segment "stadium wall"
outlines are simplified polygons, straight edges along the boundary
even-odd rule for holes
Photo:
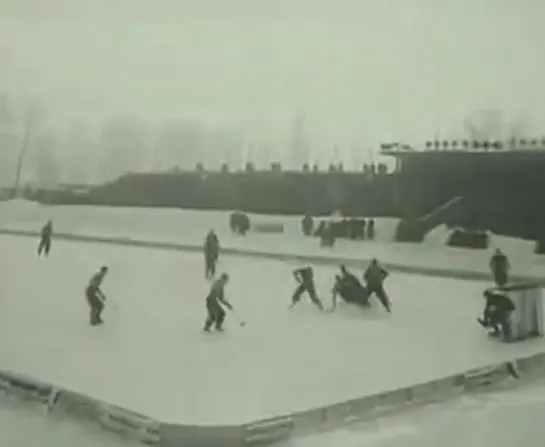
[[[477,229],[485,229],[501,235],[531,240],[544,238],[545,206],[539,199],[537,192],[542,190],[545,185],[542,173],[545,162],[544,151],[538,150],[522,151],[501,151],[497,152],[475,151],[440,150],[395,154],[401,165],[397,193],[399,207],[403,209],[404,218],[418,218],[428,213],[454,197],[461,196],[467,199],[463,212],[449,221],[449,225]]]
[[[225,173],[221,172],[201,172],[193,171],[176,173],[134,173],[123,176],[113,182],[92,188],[85,192],[64,189],[54,190],[27,190],[24,194],[26,199],[53,205],[77,205],[155,207],[206,210],[239,210],[250,213],[277,215],[301,215],[326,216],[339,209],[346,216],[398,217],[394,194],[395,176],[383,173],[372,177],[361,172],[278,172],[270,171]]]

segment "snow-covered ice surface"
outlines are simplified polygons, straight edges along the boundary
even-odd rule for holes
[[[263,234],[251,233],[245,238],[233,237],[228,228],[229,212],[139,208],[69,206],[47,206],[20,200],[0,202],[0,229],[10,229],[39,230],[47,219],[53,219],[55,231],[80,234],[91,236],[132,238],[153,241],[192,244],[200,244],[206,231],[211,228],[216,228],[223,246],[277,253],[286,253],[370,259],[375,256],[385,262],[437,268],[475,270],[488,273],[489,251],[474,251],[445,247],[449,232],[446,228],[440,227],[431,232],[422,244],[400,244],[393,242],[397,219],[377,219],[377,240],[360,242],[339,239],[333,248],[326,250],[320,248],[317,239],[302,237],[300,227],[301,217],[250,215],[252,222],[278,222],[284,225],[284,234]],[[513,273],[524,275],[545,276],[545,257],[533,254],[534,242],[491,235],[490,247],[503,249],[512,261]]]
[[[482,309],[481,292],[487,284],[407,275],[393,274],[386,285],[394,304],[394,315],[386,315],[377,305],[368,313],[342,307],[336,314],[320,313],[305,301],[290,313],[286,311],[293,288],[292,266],[279,261],[252,261],[239,257],[223,257],[221,267],[233,276],[226,293],[248,325],[241,329],[229,318],[226,334],[209,335],[201,334],[207,288],[201,256],[185,253],[56,241],[49,260],[35,257],[36,240],[3,236],[0,241],[1,265],[3,291],[0,312],[0,369],[11,369],[114,403],[165,421],[202,424],[239,423],[327,404],[452,374],[470,368],[545,350],[542,340],[513,345],[497,344],[485,337],[474,320]],[[90,275],[104,263],[111,268],[103,288],[119,310],[107,312],[105,327],[89,328],[83,290]],[[320,267],[316,269],[318,292],[328,298],[335,268]]]
[[[47,206],[24,200],[0,201],[0,226],[12,228],[18,226],[33,228],[45,219],[53,219],[58,227],[64,231],[98,231],[103,230],[125,232],[139,232],[143,234],[166,233],[172,236],[179,236],[183,233],[198,234],[201,238],[203,232],[208,230],[210,225],[214,226],[219,230],[228,229],[229,216],[230,212],[224,211],[203,211],[166,208],[108,207],[92,206]],[[301,234],[301,216],[277,216],[255,215],[250,214],[251,222],[271,221],[283,223],[287,234]],[[394,219],[385,219],[391,221],[393,225],[383,226],[378,236],[387,240],[393,233]]]
[[[191,423],[238,422],[264,415],[340,400],[484,363],[493,362],[545,349],[540,340],[508,346],[492,342],[473,323],[481,308],[480,294],[485,284],[393,274],[387,285],[395,306],[392,317],[384,316],[378,307],[366,315],[344,308],[332,315],[319,315],[307,302],[291,313],[285,311],[293,285],[288,273],[294,266],[276,262],[224,257],[222,266],[234,277],[227,293],[249,324],[241,329],[230,318],[226,335],[205,337],[200,331],[206,282],[202,279],[202,260],[196,255],[148,250],[55,242],[51,259],[35,259],[35,240],[0,237],[1,298],[0,303],[0,369],[16,370],[156,416]],[[367,446],[388,447],[483,446],[510,447],[516,443],[539,447],[545,434],[545,382],[501,392],[422,407],[382,419],[284,443],[285,447]],[[53,217],[57,231],[106,236],[122,236],[164,241],[201,243],[204,231],[213,226],[228,243],[227,212],[79,207],[46,207],[22,201],[0,202],[0,227],[38,230],[45,220]],[[124,446],[127,442],[73,421],[46,416],[29,408],[0,407],[0,444],[48,447],[84,446]],[[429,234],[424,244],[407,246],[391,243],[395,224],[394,220],[378,220],[378,241],[360,244],[340,241],[331,252],[337,255],[357,252],[395,262],[451,263],[452,267],[486,268],[487,253],[444,248],[446,232],[442,227]],[[89,276],[103,263],[113,268],[104,288],[120,310],[107,314],[108,324],[97,331],[87,327],[83,288]],[[254,221],[278,221],[285,224],[284,235],[254,235],[233,243],[275,248],[297,246],[301,252],[309,251],[313,240],[299,241],[299,218],[282,216],[252,216]],[[545,274],[543,260],[532,254],[533,243],[493,236],[492,245],[505,249],[519,273]],[[319,290],[328,296],[333,269],[317,268]],[[221,364],[222,380],[203,384]]]
[[[46,415],[42,409],[25,404],[14,405],[0,402],[0,445],[7,447],[129,447],[137,447],[142,445],[105,432],[97,426],[89,426],[75,421],[69,418]]]

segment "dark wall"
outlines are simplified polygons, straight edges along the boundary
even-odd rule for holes
[[[540,198],[541,191],[545,191],[545,155],[515,154],[500,156],[493,154],[438,154],[427,156],[408,157],[403,160],[398,192],[401,202],[406,205],[402,208],[405,217],[418,217],[429,212],[455,196],[464,196],[466,205],[462,215],[449,224],[478,229],[486,229],[509,236],[535,239],[539,237],[545,228],[545,202]]]
[[[375,216],[398,216],[394,201],[394,183],[393,176],[386,174],[378,175],[371,179],[362,173],[332,173],[276,172],[266,171],[264,172],[244,172],[230,173],[224,172],[202,173],[194,172],[129,174],[112,183],[97,188],[91,194],[92,203],[101,205],[175,207],[191,209],[211,209],[228,210],[237,209],[248,212],[271,214],[285,214],[300,215],[306,213],[314,215],[324,215],[339,210],[348,216],[362,215]]]
[[[113,182],[84,193],[49,191],[37,194],[36,200],[49,203],[152,207],[171,207],[193,209],[239,210],[262,214],[326,215],[339,210],[346,216],[377,216],[415,218],[422,217],[456,196],[464,197],[464,207],[447,224],[477,229],[488,229],[500,234],[529,239],[537,239],[545,235],[545,202],[541,198],[545,189],[545,152],[470,153],[441,151],[413,153],[402,158],[400,173],[370,176],[363,173],[319,172],[214,172],[202,173],[196,172],[128,174]]]

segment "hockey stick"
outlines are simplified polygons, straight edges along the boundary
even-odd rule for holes
[[[240,318],[234,310],[235,309],[230,309],[230,312],[234,320],[242,327],[244,327],[246,323]]]
[[[108,308],[117,313],[119,312],[119,309],[117,305],[109,299],[107,300],[105,295],[102,295],[102,300],[101,298],[102,304],[103,306],[108,309]]]

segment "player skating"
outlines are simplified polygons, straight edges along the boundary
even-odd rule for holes
[[[216,272],[216,265],[218,260],[219,254],[219,240],[214,230],[210,230],[205,239],[203,248],[205,260],[205,277],[209,279],[214,277]]]
[[[51,248],[51,244],[53,229],[53,224],[50,219],[41,229],[41,235],[37,253],[38,257],[42,255],[42,252],[46,257],[49,255]]]
[[[369,307],[369,295],[367,291],[354,274],[349,272],[343,264],[340,268],[340,274],[335,276],[335,283],[333,289],[333,294],[332,299],[333,303],[331,311],[335,310],[337,303],[337,297],[340,296],[347,304],[355,304],[364,307]]]
[[[301,299],[302,295],[306,292],[309,296],[313,303],[321,310],[323,310],[323,306],[321,302],[318,298],[316,292],[314,281],[314,273],[312,267],[308,266],[306,267],[300,268],[293,271],[293,276],[298,283],[299,284],[294,292],[292,296],[292,302],[290,309],[294,307]]]
[[[391,304],[384,288],[384,281],[389,275],[387,271],[381,267],[377,259],[373,259],[365,272],[363,277],[366,283],[366,288],[369,298],[374,292],[387,312],[391,312]]]
[[[90,324],[93,326],[99,325],[103,323],[101,315],[105,305],[106,298],[101,289],[101,285],[108,271],[108,267],[102,266],[99,271],[92,276],[86,289],[86,297],[90,310]]]
[[[205,332],[209,332],[214,324],[216,330],[223,331],[223,324],[225,319],[226,313],[223,306],[227,307],[229,310],[233,310],[232,306],[225,298],[225,294],[224,290],[229,278],[227,274],[223,273],[213,284],[206,299],[207,318],[205,322],[204,329]]]

